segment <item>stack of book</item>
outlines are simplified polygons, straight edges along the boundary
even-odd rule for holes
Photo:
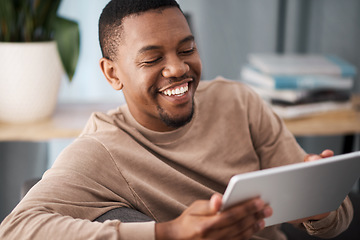
[[[351,106],[350,99],[356,73],[356,67],[337,56],[312,55],[304,54],[250,54],[248,58],[249,64],[245,65],[241,70],[240,79],[251,87],[266,100],[270,103],[274,111],[282,118],[293,118],[310,115],[326,111],[350,108]]]

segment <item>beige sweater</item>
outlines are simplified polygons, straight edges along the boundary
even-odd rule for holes
[[[26,196],[0,226],[0,239],[68,239],[154,239],[154,222],[146,223],[121,223],[116,220],[100,223],[91,221],[111,209],[123,206],[137,209],[151,217],[156,221],[165,221],[173,219],[182,213],[184,209],[197,199],[209,199],[214,192],[223,193],[231,175],[303,161],[305,154],[279,118],[273,114],[257,95],[241,84],[225,80],[220,79],[211,81],[202,81],[196,94],[194,118],[188,125],[174,131],[162,133],[151,131],[139,125],[131,115],[126,105],[107,113],[93,113],[82,134],[68,147],[60,155],[51,169],[44,174],[43,178]],[[352,217],[352,206],[347,199],[344,205],[325,219],[316,223],[315,229],[307,229],[321,235],[328,236],[336,234],[347,227]],[[286,239],[276,225],[265,229],[252,239]]]

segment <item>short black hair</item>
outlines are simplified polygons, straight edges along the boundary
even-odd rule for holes
[[[111,0],[105,7],[102,12],[99,19],[99,38],[102,55],[104,57],[112,60],[116,59],[116,51],[119,45],[121,38],[122,26],[122,22],[124,18],[130,15],[135,14],[139,14],[146,11],[154,9],[167,8],[172,7],[176,7],[181,10],[179,4],[174,0]]]

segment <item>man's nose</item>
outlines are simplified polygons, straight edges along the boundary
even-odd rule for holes
[[[177,56],[175,56],[167,59],[166,65],[162,71],[163,78],[164,77],[168,78],[175,77],[181,77],[187,73],[190,69],[189,65],[182,59]]]

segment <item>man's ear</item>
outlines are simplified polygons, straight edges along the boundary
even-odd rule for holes
[[[119,78],[119,77],[117,74],[117,70],[115,65],[113,61],[105,58],[101,58],[99,62],[100,66],[101,69],[105,77],[112,87],[116,90],[121,90],[123,87],[123,85]]]

